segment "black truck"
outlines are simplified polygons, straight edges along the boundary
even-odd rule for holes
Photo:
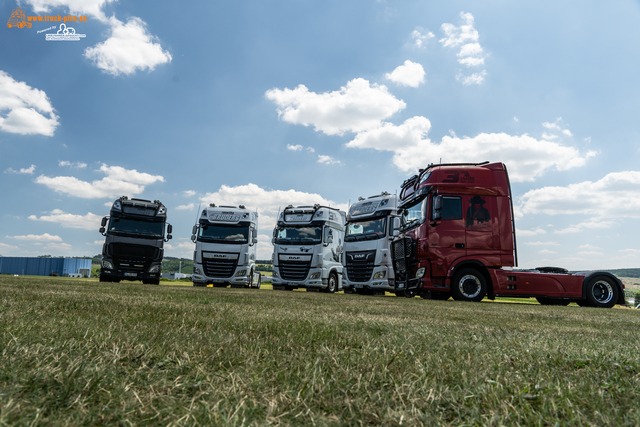
[[[102,260],[100,274],[100,282],[120,282],[120,280],[140,280],[144,283],[158,285],[161,273],[161,264],[163,257],[163,243],[171,239],[172,225],[166,224],[167,208],[158,200],[152,201],[134,198],[130,199],[124,196],[114,201],[109,216],[102,219],[100,233],[106,237],[102,252]],[[165,223],[167,236],[165,240]]]

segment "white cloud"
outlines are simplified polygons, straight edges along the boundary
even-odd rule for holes
[[[466,137],[444,136],[439,144],[434,143],[426,136],[431,126],[430,121],[423,117],[417,116],[406,120],[400,127],[387,122],[377,128],[359,133],[345,146],[355,148],[371,148],[381,151],[394,151],[393,162],[402,172],[416,171],[430,163],[438,163],[441,158],[445,163],[460,162],[478,162],[486,160],[493,161],[498,159],[507,164],[512,182],[532,181],[547,169],[553,167],[559,170],[566,170],[584,165],[587,159],[596,153],[590,152],[582,156],[577,149],[549,141],[537,140],[527,135],[515,136],[504,134],[480,134],[472,138]]]
[[[602,249],[602,248],[595,246],[594,246],[590,244],[583,244],[578,247],[578,249],[589,250],[595,250]]]
[[[143,192],[146,185],[152,184],[158,181],[165,182],[163,177],[126,169],[118,166],[108,166],[104,163],[100,168],[107,176],[101,180],[96,180],[89,183],[70,176],[47,177],[43,175],[36,178],[35,182],[42,184],[58,192],[81,198],[92,198],[115,197],[123,195],[135,195]]]
[[[553,241],[541,242],[543,241],[538,241],[536,242],[529,242],[525,243],[526,245],[535,246],[559,246],[561,245],[557,242]]]
[[[457,56],[462,58],[467,57],[478,56],[482,54],[483,50],[480,44],[478,43],[469,43],[462,46]]]
[[[183,192],[186,197],[191,197],[195,195],[196,195],[196,191],[192,190],[186,190]]]
[[[318,163],[325,164],[335,164],[340,165],[342,164],[339,160],[335,159],[330,156],[326,155],[318,155]]]
[[[518,229],[516,234],[520,237],[525,237],[532,236],[540,234],[546,234],[546,230],[539,228],[538,228],[534,230],[520,230]]]
[[[31,215],[28,217],[30,220],[57,223],[66,228],[75,228],[89,230],[98,230],[101,221],[101,217],[90,212],[85,215],[76,215],[65,212],[59,209],[54,209],[49,215],[45,215],[38,217],[35,215]]]
[[[577,255],[582,256],[603,256],[604,254],[604,253],[596,251],[581,251],[577,253]]]
[[[598,181],[587,181],[566,186],[545,187],[528,191],[520,198],[519,211],[523,214],[566,215],[583,215],[589,218],[584,221],[555,232],[561,234],[581,232],[588,229],[598,229],[611,227],[618,220],[632,218],[640,218],[640,171],[622,171],[608,174]]]
[[[477,31],[474,27],[474,16],[470,13],[465,13],[461,12],[460,15],[464,23],[458,27],[454,26],[453,24],[447,23],[442,24],[441,28],[447,36],[439,40],[445,47],[456,47],[471,42],[477,42],[479,38],[479,35]]]
[[[4,172],[5,173],[24,174],[33,174],[36,167],[36,166],[32,164],[29,168],[22,168],[18,170],[15,170],[11,168],[6,169]]]
[[[462,77],[458,78],[458,80],[463,82],[463,84],[480,84],[484,79],[485,74],[486,76],[486,71],[479,73],[475,73],[470,76]],[[484,58],[468,57],[467,58],[463,58],[459,60],[460,63],[468,67],[474,66],[478,66],[484,64]]]
[[[426,43],[430,39],[436,37],[431,31],[426,31],[419,27],[418,27],[411,33],[411,37],[413,40],[413,46],[417,48],[423,48]]]
[[[18,82],[5,72],[0,69],[0,130],[6,132],[27,135],[37,134],[47,136],[53,136],[58,124],[58,117],[47,96],[44,91],[32,88],[24,82]]]
[[[137,17],[130,17],[126,24],[111,16],[108,20],[111,30],[110,37],[105,41],[85,50],[84,56],[92,61],[94,65],[109,74],[116,76],[123,74],[128,75],[140,70],[152,70],[158,65],[169,62],[173,59],[170,53],[162,49],[161,45],[157,42],[157,38],[148,32],[145,22]]]
[[[551,123],[552,122],[543,122],[542,125],[545,128],[551,131],[556,131],[568,137],[572,137],[573,135],[570,130],[562,128],[559,123],[562,122],[562,118],[558,117],[555,122]],[[551,134],[543,131],[543,138],[548,139],[553,139],[558,138],[558,135]]]
[[[552,251],[547,249],[543,249],[538,252],[540,254],[554,254],[558,253],[556,251]]]
[[[516,123],[519,122],[519,119],[515,116],[514,115],[513,119]]]
[[[176,210],[192,210],[195,208],[195,204],[194,203],[190,203],[186,205],[180,205],[176,207]]]
[[[106,18],[104,14],[101,10],[103,6],[117,0],[21,0],[19,3],[23,2],[32,6],[35,13],[38,14],[50,12],[52,8],[63,7],[67,8],[71,14],[83,15],[87,15],[104,21]]]
[[[59,160],[58,165],[61,167],[70,167],[79,169],[83,169],[87,167],[87,164],[82,162],[75,162],[65,161]]]
[[[169,256],[179,257],[186,258],[192,258],[195,247],[194,243],[187,240],[180,242],[174,240],[169,243],[164,243],[165,253]]]
[[[311,147],[307,147],[306,149],[311,153],[315,153],[315,149]]]
[[[287,144],[287,149],[293,151],[300,151],[304,148],[303,147],[302,145],[295,145]]]
[[[30,235],[5,236],[5,237],[24,241],[52,242],[62,242],[62,238],[56,235],[52,235],[45,233],[41,235],[28,234]]]
[[[483,82],[485,77],[487,74],[485,70],[481,72],[472,74],[473,75],[465,76],[459,73],[456,77],[456,80],[462,82],[463,85],[470,85],[475,84],[479,85]]]
[[[14,251],[18,251],[21,249],[17,246],[11,245],[3,243],[0,243],[0,250],[4,252],[5,253],[1,255],[8,256],[7,253],[16,252]]]
[[[386,79],[390,80],[399,85],[417,88],[422,83],[424,83],[425,72],[421,64],[406,60],[403,65],[399,66],[392,72],[385,75]]]
[[[382,120],[405,108],[406,104],[392,95],[384,85],[371,84],[367,80],[359,78],[350,81],[338,91],[320,93],[310,92],[304,85],[300,85],[294,89],[270,89],[264,95],[276,104],[279,117],[284,121],[295,124],[301,124],[305,126],[314,126],[316,131],[320,131],[328,135],[341,135],[348,131],[357,132],[379,126]]]

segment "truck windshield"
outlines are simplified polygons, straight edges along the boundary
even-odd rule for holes
[[[153,222],[127,218],[121,218],[111,217],[110,219],[108,231],[110,234],[127,235],[134,235],[149,238],[163,238],[165,222]]]
[[[425,221],[426,215],[426,206],[427,200],[426,196],[422,200],[415,204],[409,207],[403,209],[401,215],[401,229],[407,229],[416,226],[420,224]]]
[[[277,229],[275,244],[314,244],[321,243],[322,239],[322,227],[281,227]]]
[[[199,230],[198,239],[200,241],[216,243],[241,244],[248,243],[249,230],[249,226],[245,225],[202,225]]]
[[[346,238],[345,236],[345,241],[351,241],[372,240],[379,239],[385,236],[386,222],[386,217],[376,219],[359,221],[348,224]]]

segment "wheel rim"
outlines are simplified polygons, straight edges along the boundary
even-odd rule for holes
[[[336,281],[335,276],[331,275],[329,278],[329,291],[331,292],[335,291],[336,285]]]
[[[474,275],[466,275],[461,278],[459,285],[459,289],[461,294],[466,298],[472,299],[478,296],[481,292],[482,287],[479,278]]]
[[[594,298],[598,303],[603,304],[607,304],[612,300],[613,296],[613,290],[611,284],[603,280],[599,280],[593,285],[592,292]]]

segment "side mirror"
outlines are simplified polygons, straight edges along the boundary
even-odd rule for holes
[[[194,225],[192,229],[192,233],[194,236],[197,232],[197,227],[198,229],[197,225]]]
[[[432,220],[434,221],[441,220],[442,216],[442,209],[443,197],[441,196],[436,196],[433,200],[434,205],[433,212]]]
[[[101,227],[99,230],[100,233],[103,234],[105,233],[105,227]]]
[[[253,240],[257,239],[257,233],[258,235],[257,229],[253,228],[255,229],[252,229],[252,237],[255,239]],[[255,241],[254,243],[256,243]]]
[[[275,245],[275,237],[271,239],[272,246],[273,245]]]
[[[171,240],[172,239],[172,235],[170,234],[167,235],[167,240]]]
[[[255,236],[252,240],[253,245],[254,244],[257,244],[258,242],[258,240]]]
[[[196,236],[194,233],[191,237],[191,240],[194,244],[196,241]]]
[[[172,233],[172,226],[173,225],[169,224],[167,226],[167,233],[170,234]]]
[[[333,238],[332,236],[328,236],[327,241],[328,244],[332,244],[333,242]]]
[[[393,226],[394,230],[399,230],[399,229],[401,225],[400,218],[396,217],[393,220]]]
[[[104,227],[106,226],[107,222],[107,217],[103,217],[101,221],[101,226]]]

